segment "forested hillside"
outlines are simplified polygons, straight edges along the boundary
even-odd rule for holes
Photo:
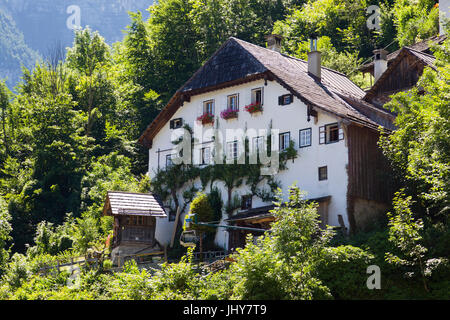
[[[108,262],[99,268],[84,271],[75,288],[66,287],[67,274],[37,276],[36,272],[40,267],[57,259],[83,255],[92,247],[103,247],[112,229],[111,217],[100,217],[107,190],[146,192],[152,189],[152,184],[145,175],[147,169],[147,150],[137,144],[138,137],[180,86],[231,36],[264,46],[264,36],[271,33],[284,35],[283,52],[304,59],[309,49],[308,38],[312,33],[318,35],[324,65],[347,74],[358,85],[366,87],[369,81],[358,72],[358,66],[371,57],[373,49],[383,47],[391,51],[438,34],[438,11],[433,0],[353,0],[161,0],[149,9],[150,17],[146,20],[140,12],[130,13],[128,26],[121,41],[109,46],[103,35],[86,28],[78,31],[70,49],[55,47],[34,67],[37,54],[26,46],[10,17],[0,11],[0,48],[9,54],[0,56],[0,69],[24,64],[23,78],[14,94],[0,81],[0,299],[209,299],[418,298],[449,298],[450,272],[448,263],[450,243],[449,221],[450,163],[449,121],[450,51],[448,40],[436,50],[439,71],[427,70],[419,83],[428,95],[414,89],[398,96],[387,106],[399,114],[397,124],[399,131],[379,142],[395,169],[402,188],[393,203],[392,214],[371,232],[347,238],[328,232],[317,238],[313,236],[318,225],[316,209],[302,200],[301,192],[293,188],[294,198],[276,210],[279,217],[274,233],[256,245],[249,244],[236,258],[236,264],[229,269],[203,278],[197,274],[189,260],[166,266],[155,275],[139,270],[132,264],[127,265],[123,273],[107,273]],[[368,291],[365,285],[367,264],[378,264],[384,272],[383,290]],[[381,30],[368,30],[366,9],[371,3],[381,6]],[[0,74],[0,79],[12,78],[9,73]]]
[[[11,87],[19,80],[22,66],[29,68],[34,66],[35,61],[39,59],[39,54],[35,51],[29,48],[25,43],[23,34],[17,27],[11,16],[9,15],[0,7],[0,70],[2,79],[7,79],[8,86]]]

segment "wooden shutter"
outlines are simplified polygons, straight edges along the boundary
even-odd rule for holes
[[[278,99],[278,104],[280,105],[284,105],[284,104],[283,101],[284,103],[283,99],[284,101],[283,97],[285,96],[279,96]]]
[[[342,127],[343,126],[339,126],[339,140],[343,140],[344,138],[344,131]]]
[[[325,144],[326,142],[326,130],[325,126],[323,126],[319,128],[319,144]]]
[[[174,129],[174,120],[171,120],[170,123],[170,129]]]

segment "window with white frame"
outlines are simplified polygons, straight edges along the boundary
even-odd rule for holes
[[[265,143],[264,143],[265,138],[264,136],[260,136],[258,137],[254,137],[253,140],[252,152],[255,153],[257,153],[264,150]]]
[[[206,114],[214,114],[214,100],[208,100],[203,103],[203,113]]]
[[[279,141],[280,151],[283,151],[290,147],[290,132],[285,132],[287,133],[281,133],[279,137],[280,138]]]
[[[201,149],[201,164],[204,165],[209,165],[211,161],[211,151],[210,147],[206,147]]]
[[[308,147],[312,145],[312,129],[310,128],[306,129],[303,129],[299,131],[299,148],[301,148]]]
[[[237,159],[238,155],[238,141],[234,141],[232,142],[228,142],[227,145],[227,159]]]
[[[251,91],[251,103],[259,103],[263,104],[263,88],[256,88]]]
[[[228,100],[227,107],[228,110],[239,110],[239,103],[238,94],[234,94],[229,96],[228,95],[227,100]]]
[[[339,141],[344,139],[344,133],[342,127],[337,123],[332,123],[334,124],[330,124],[320,127],[319,130],[319,143],[322,144],[329,144],[339,142]]]

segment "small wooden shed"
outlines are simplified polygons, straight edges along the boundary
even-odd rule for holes
[[[161,201],[157,196],[150,193],[144,194],[124,192],[108,192],[103,211],[103,215],[114,217],[114,230],[112,244],[112,248],[122,245],[131,245],[136,244],[145,245],[150,247],[155,244],[155,238],[156,218],[163,218],[167,217]]]

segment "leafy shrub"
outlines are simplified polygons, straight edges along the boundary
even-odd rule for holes
[[[320,263],[319,270],[319,277],[328,288],[335,299],[365,299],[370,297],[372,291],[367,288],[366,281],[368,276],[366,272],[368,266],[372,264],[374,256],[360,248],[349,246],[340,246],[335,248],[327,248],[327,253],[324,258]]]

